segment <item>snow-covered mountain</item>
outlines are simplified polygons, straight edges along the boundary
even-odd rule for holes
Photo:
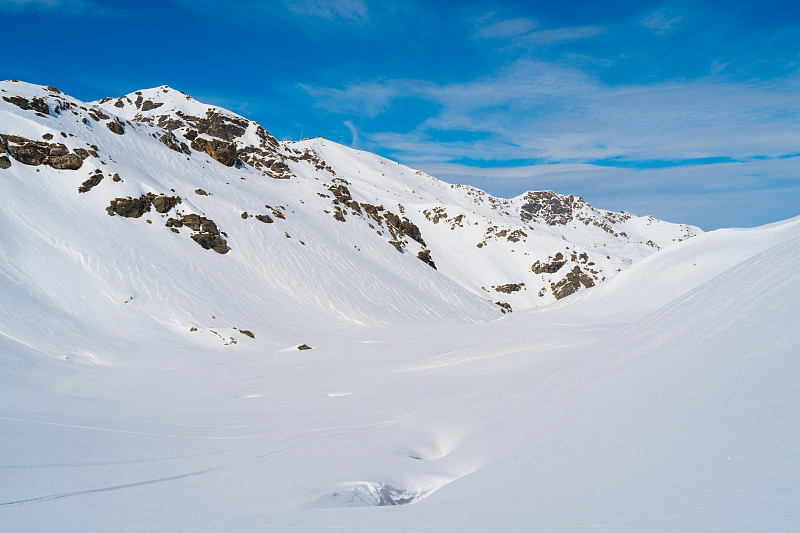
[[[579,198],[535,191],[507,201],[470,187],[447,184],[388,160],[322,140],[278,141],[250,121],[163,87],[94,103],[79,102],[54,89],[3,81],[0,85],[0,333],[0,527],[3,531],[315,531],[605,531],[793,531],[800,520],[800,419],[797,412],[800,387],[800,217],[758,228],[700,232],[695,228],[595,209]]]
[[[452,185],[373,154],[357,151],[319,138],[297,142],[277,141],[257,123],[164,86],[85,104],[54,89],[18,82],[1,82],[0,139],[3,197],[15,199],[2,207],[4,218],[22,230],[7,238],[20,239],[13,264],[30,275],[21,285],[49,297],[55,305],[70,309],[77,299],[70,286],[44,287],[35,264],[57,267],[65,280],[87,275],[97,283],[92,289],[82,288],[80,298],[103,297],[90,305],[103,318],[119,312],[119,303],[126,302],[163,326],[185,330],[227,330],[219,335],[229,341],[234,327],[252,330],[252,316],[267,314],[292,325],[330,316],[347,322],[370,323],[403,318],[482,320],[504,312],[548,303],[605,280],[653,252],[700,233],[698,228],[596,209],[581,199],[545,191],[531,192],[510,200],[496,198],[472,187]],[[181,314],[164,305],[166,297],[185,302]],[[224,326],[210,320],[210,316],[226,316]],[[219,302],[230,302],[224,313]]]

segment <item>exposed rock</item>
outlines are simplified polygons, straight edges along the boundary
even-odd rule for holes
[[[114,173],[112,177],[112,179],[114,182],[118,182],[122,181],[118,173]]]
[[[345,184],[336,184],[328,187],[334,197],[333,204],[335,205],[342,204],[359,213],[361,213],[361,209],[360,204],[354,201],[349,190]]]
[[[7,156],[3,155],[4,156],[0,156],[0,169],[6,169],[10,168],[11,164],[11,162]]]
[[[164,104],[160,102],[155,103],[149,100],[145,100],[142,104],[141,107],[141,111],[146,112],[157,108],[162,106]]]
[[[512,283],[498,286],[491,286],[497,292],[508,294],[519,291],[523,289],[526,283]]]
[[[139,198],[118,198],[111,200],[110,204],[106,209],[110,216],[118,215],[127,218],[138,218],[150,210],[151,203],[149,198],[144,195]]]
[[[424,249],[418,253],[417,257],[424,262],[436,270],[437,268],[430,254],[430,250]]]
[[[512,306],[506,302],[496,301],[497,302],[493,302],[500,307],[503,314],[505,314],[513,312]]]
[[[555,273],[565,265],[567,261],[562,253],[559,252],[552,258],[548,256],[548,260],[545,262],[537,261],[531,266],[531,270],[536,274],[551,273]]]
[[[242,136],[249,125],[249,121],[241,118],[226,115],[209,109],[206,113],[206,117],[204,118],[186,115],[179,111],[177,113],[178,116],[194,126],[197,132],[230,142]]]
[[[239,332],[253,339],[255,338],[254,334],[252,332],[248,330],[244,330],[238,329]]]
[[[124,126],[122,124],[118,119],[114,119],[116,120],[106,123],[109,130],[118,135],[123,135],[125,132]]]
[[[4,148],[16,160],[27,165],[34,166],[45,164],[57,169],[75,170],[81,167],[83,160],[75,154],[71,154],[65,145],[58,143],[49,143],[42,141],[36,141],[13,135],[0,135],[0,148]]]
[[[83,160],[75,154],[66,154],[54,157],[49,157],[46,162],[48,164],[55,169],[68,170],[76,170],[82,167]]]
[[[172,132],[167,132],[162,135],[159,139],[159,141],[169,148],[177,152],[186,154],[187,155],[191,154],[191,152],[186,144],[186,143],[179,141]]]
[[[306,350],[310,350],[313,349],[312,347],[306,344],[302,344],[297,347],[297,349],[302,351]]]
[[[209,193],[208,193],[201,188],[199,188],[194,191],[197,195],[208,196],[209,196]]]
[[[42,137],[43,139],[48,141],[53,139],[53,135],[50,133],[46,133],[42,135]]]
[[[220,254],[224,254],[229,251],[226,240],[218,235],[216,235],[209,233],[197,233],[190,236],[192,239],[205,249],[210,249]]]
[[[573,208],[576,203],[576,199],[571,195],[565,197],[549,191],[529,191],[525,196],[526,203],[521,206],[520,216],[523,221],[529,221],[533,219],[538,219],[549,225],[564,225],[573,220]]]
[[[248,214],[247,212],[242,212],[241,214],[241,218],[243,219],[247,219],[249,215]]]
[[[384,216],[390,230],[395,237],[407,236],[416,241],[424,247],[426,247],[426,244],[422,237],[420,230],[415,224],[406,218],[401,218],[397,215],[389,211],[385,211]]]
[[[264,223],[272,223],[274,222],[272,218],[267,215],[255,215],[255,218],[260,221]]]
[[[82,184],[78,189],[78,193],[84,193],[88,192],[95,186],[101,182],[104,177],[101,171],[91,176],[85,181]]]
[[[197,137],[191,142],[191,148],[198,151],[204,152],[214,159],[226,166],[231,167],[238,163],[239,167],[241,164],[237,157],[236,146],[232,143],[226,142],[215,139],[208,140],[203,138]]]
[[[158,195],[160,196],[151,197],[151,203],[154,209],[159,213],[166,213],[178,204],[182,203],[182,199],[177,196],[170,196]]]
[[[184,122],[180,120],[172,118],[166,115],[158,117],[158,127],[171,131],[185,126]],[[196,137],[196,131],[195,134]]]
[[[3,100],[17,106],[24,110],[32,110],[47,115],[50,113],[50,109],[47,103],[42,98],[35,97],[30,100],[20,96],[15,96],[9,97],[3,96]]]
[[[214,235],[219,235],[219,231],[215,223],[211,219],[195,214],[181,215],[181,220],[184,225],[195,231],[208,233]]]
[[[139,198],[117,198],[112,200],[106,210],[110,216],[118,215],[127,218],[139,218],[146,212],[150,211],[151,206],[155,208],[158,213],[165,213],[181,202],[181,198],[177,196],[156,195],[152,193],[142,194]]]
[[[109,120],[110,116],[105,114],[100,109],[94,108],[88,111],[91,118],[98,122],[105,120]]]
[[[551,290],[556,299],[561,299],[574,293],[582,287],[588,288],[594,286],[594,280],[588,275],[582,271],[580,267],[576,265],[559,283],[551,284]]]

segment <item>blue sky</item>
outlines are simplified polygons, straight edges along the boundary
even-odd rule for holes
[[[202,0],[111,2],[100,0],[1,0],[0,76],[55,86],[77,98],[92,100],[165,84],[258,121],[277,138],[319,136],[384,155],[448,181],[473,184],[499,196],[511,197],[532,188],[580,195],[598,207],[631,212],[704,227],[751,226],[800,215],[800,4],[790,1],[728,2],[636,1],[484,2],[333,0],[280,0],[225,2]]]

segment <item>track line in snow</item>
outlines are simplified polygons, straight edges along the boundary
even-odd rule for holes
[[[27,423],[87,430],[138,435],[173,438],[202,440],[233,440],[257,438],[261,435],[223,436],[203,436],[181,435],[161,433],[128,430],[111,428],[105,428],[55,422],[34,420],[0,416],[0,421],[5,421]]]
[[[310,446],[322,442],[354,433],[389,426],[405,416],[395,419],[357,426],[349,430],[288,446],[269,452],[244,459],[189,472],[160,478],[77,491],[66,492],[6,502],[0,502],[0,507],[6,507],[45,502],[72,497],[114,491],[162,483],[199,476],[212,472],[234,467],[249,463],[290,451]]]

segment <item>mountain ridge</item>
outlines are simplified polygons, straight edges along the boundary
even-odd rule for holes
[[[1,82],[0,93],[2,172],[37,186],[19,203],[44,203],[56,220],[51,228],[73,219],[79,227],[95,224],[102,243],[107,230],[130,241],[130,247],[117,248],[117,253],[140,253],[142,261],[159,264],[147,251],[168,249],[223,272],[218,260],[236,263],[226,275],[244,271],[241,283],[274,295],[242,295],[254,314],[269,299],[274,312],[297,305],[295,323],[308,320],[308,309],[358,324],[421,318],[483,320],[511,311],[548,303],[595,285],[653,252],[699,233],[698,228],[596,209],[579,197],[533,190],[511,199],[496,198],[472,186],[448,184],[393,161],[319,138],[279,142],[257,123],[164,86],[86,104],[55,89],[18,82]],[[73,228],[61,227],[60,242],[76,241]],[[72,254],[76,251],[51,246],[44,256]],[[92,240],[85,240],[78,253],[94,255]],[[366,286],[376,301],[365,306],[360,294]],[[181,328],[200,327],[200,320],[184,318]],[[50,231],[33,221],[27,226],[41,235]],[[213,255],[199,255],[188,248],[199,245]],[[150,280],[166,289],[170,282]],[[202,292],[205,280],[190,292]]]

